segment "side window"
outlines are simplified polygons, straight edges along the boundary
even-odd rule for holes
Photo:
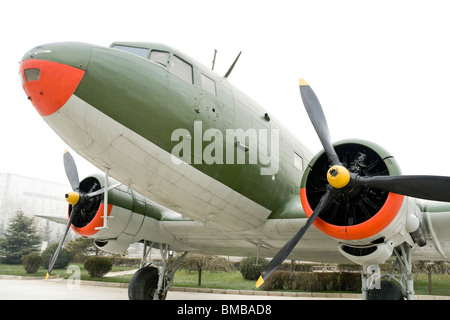
[[[162,51],[152,50],[150,56],[150,60],[163,65],[166,66],[169,60],[169,52]]]
[[[216,95],[216,85],[214,81],[202,73],[201,76],[201,84],[202,88],[213,95]]]
[[[172,73],[188,83],[193,84],[193,70],[191,65],[174,55],[171,62],[170,70]]]
[[[294,163],[295,167],[301,171],[303,171],[303,161],[302,157],[298,154],[296,153],[298,152],[294,152]]]
[[[114,45],[112,48],[127,52],[141,57],[144,58],[148,58],[148,55],[150,50],[146,48],[142,48],[127,46],[118,45]]]

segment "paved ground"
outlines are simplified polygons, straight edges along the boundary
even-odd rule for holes
[[[128,289],[126,285],[122,284],[85,281],[80,281],[80,283],[69,282],[63,279],[50,279],[46,281],[42,279],[23,279],[22,277],[6,276],[0,276],[0,300],[128,300]],[[325,299],[342,300],[360,300],[362,295],[356,294],[335,294],[313,293],[293,293],[261,292],[255,295],[253,291],[208,289],[182,288],[174,288],[168,293],[167,300],[321,300]],[[430,296],[415,295],[417,300],[450,300],[450,297]]]
[[[128,300],[128,291],[127,287],[120,287],[120,284],[110,284],[82,281],[78,284],[61,279],[50,279],[46,281],[42,279],[25,280],[14,277],[4,277],[0,281],[0,300]],[[324,296],[308,297],[304,297],[268,295],[261,295],[245,294],[245,292],[234,290],[205,290],[208,292],[195,292],[198,290],[188,289],[179,289],[176,288],[168,293],[167,300],[281,300],[304,299],[324,299]]]
[[[127,288],[112,287],[94,286],[81,285],[78,287],[74,285],[67,285],[66,280],[53,280],[51,279],[46,281],[42,279],[36,280],[28,280],[2,279],[0,282],[0,300],[123,300],[128,299]]]

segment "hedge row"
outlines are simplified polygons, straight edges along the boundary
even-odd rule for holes
[[[312,292],[335,291],[360,292],[362,284],[360,273],[345,272],[315,273],[299,272],[277,271],[261,286],[262,290],[270,291],[275,290],[290,290]]]
[[[93,256],[86,260],[84,264],[84,267],[88,272],[91,277],[102,277],[111,270],[113,264],[108,258],[102,257]],[[27,255],[22,258],[24,268],[28,274],[37,272],[40,266],[44,264],[45,268],[49,268],[48,267],[49,262],[44,260],[45,259],[44,254],[42,256],[35,253],[32,253]],[[55,268],[65,268],[70,260],[66,260],[64,265],[59,264],[55,263]]]

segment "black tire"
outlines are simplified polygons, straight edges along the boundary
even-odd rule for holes
[[[381,289],[375,289],[369,290],[368,296],[368,300],[404,300],[404,295],[403,297],[402,289],[396,284],[392,281],[382,280],[380,284],[381,285]]]
[[[128,289],[128,295],[130,300],[153,300],[155,291],[158,285],[158,279],[159,277],[157,268],[148,266],[140,269],[134,274],[130,281]],[[160,297],[160,300],[165,300],[166,296],[165,295],[162,297]]]

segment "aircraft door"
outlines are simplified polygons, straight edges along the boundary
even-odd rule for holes
[[[169,92],[168,97],[171,111],[175,114],[171,121],[176,121],[175,128],[184,128],[188,130],[193,134],[192,130],[196,114],[194,110],[198,103],[199,89],[194,84],[194,74],[192,65],[185,61],[175,55],[173,55],[170,62],[168,77]]]
[[[201,93],[200,94],[200,98],[198,103],[195,107],[196,116],[195,121],[202,121],[202,127],[204,131],[210,129],[217,129],[222,131],[223,127],[222,110],[222,106],[217,100],[210,97]]]
[[[195,108],[196,116],[195,121],[202,121],[202,125],[204,130],[213,129],[217,129],[222,131],[223,127],[223,118],[222,111],[223,107],[221,102],[217,99],[217,91],[216,82],[210,77],[209,77],[199,70],[197,70],[199,73],[198,80],[199,78],[199,86],[201,89],[199,95],[199,99],[198,103]]]

